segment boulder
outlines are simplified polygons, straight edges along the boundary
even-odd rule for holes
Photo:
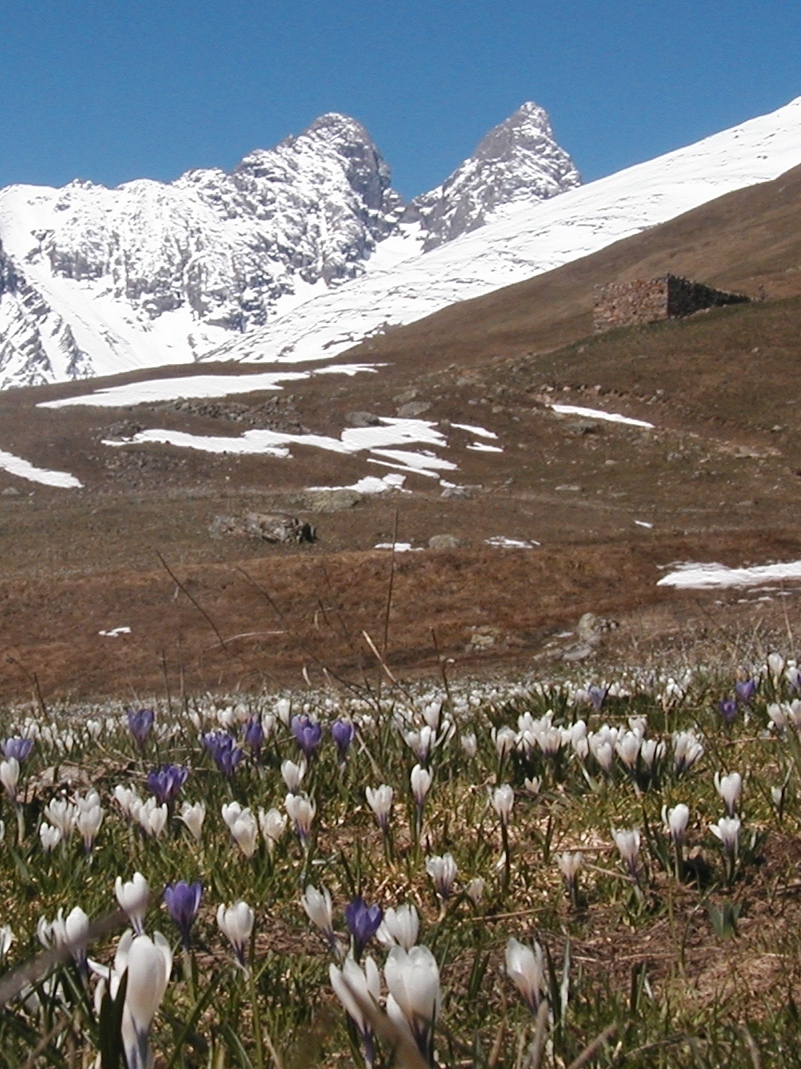
[[[292,543],[313,542],[316,538],[315,529],[307,522],[286,514],[247,513],[244,517],[216,516],[210,527],[210,532],[213,537],[221,537],[229,535],[250,538],[271,543]]]

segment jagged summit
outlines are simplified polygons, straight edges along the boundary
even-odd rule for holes
[[[505,205],[524,199],[540,200],[580,181],[570,159],[554,141],[546,113],[535,105],[526,105],[484,138],[475,153],[438,189],[416,200],[405,212],[401,196],[391,188],[391,170],[362,123],[336,112],[319,116],[304,130],[269,149],[252,150],[228,173],[218,168],[190,170],[170,184],[138,179],[113,189],[78,180],[60,189],[14,185],[0,192],[0,386],[29,385],[199,359],[232,337],[266,325],[295,305],[353,281],[372,268],[375,249],[388,238],[399,238],[388,259],[406,258],[476,228]]]
[[[524,200],[528,202],[547,199],[579,185],[581,178],[569,155],[555,141],[547,112],[535,103],[527,101],[502,123],[492,129],[481,141],[474,152],[442,185],[412,201],[408,214],[420,218],[426,232],[425,249],[430,249],[481,226],[500,208]]]

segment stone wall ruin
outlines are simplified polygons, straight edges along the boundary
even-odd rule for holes
[[[668,274],[654,279],[600,285],[595,287],[594,328],[597,333],[619,327],[623,327],[688,316],[700,310],[749,301],[748,297],[742,294],[719,291],[707,286],[681,277]]]

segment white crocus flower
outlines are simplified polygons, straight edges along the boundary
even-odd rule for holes
[[[717,771],[714,776],[714,781],[715,787],[719,795],[723,800],[726,806],[728,816],[733,817],[737,808],[742,790],[742,777],[737,771],[721,777]]]
[[[785,665],[785,658],[780,654],[772,651],[767,658],[767,666],[770,674],[775,684],[778,684],[784,671]]]
[[[397,945],[408,951],[416,944],[419,932],[419,915],[414,905],[404,905],[396,909],[390,908],[385,911],[383,919],[376,936],[382,944],[389,947]]]
[[[104,818],[104,813],[99,803],[80,806],[76,819],[76,828],[81,835],[87,852],[91,851]]]
[[[168,808],[166,804],[159,806],[155,797],[151,796],[145,802],[138,805],[133,805],[131,810],[132,818],[138,822],[146,834],[155,837],[159,837],[165,829],[168,817]]]
[[[504,826],[508,825],[511,815],[514,802],[514,791],[511,785],[505,784],[495,789],[491,799],[493,808]]]
[[[574,852],[566,851],[557,855],[557,861],[559,868],[568,884],[573,889],[577,876],[583,861],[582,853],[578,851]]]
[[[55,849],[62,840],[62,833],[60,829],[44,822],[40,825],[39,834],[43,850],[47,853]]]
[[[485,888],[485,881],[483,877],[474,877],[467,885],[465,889],[465,893],[470,900],[475,906],[479,906],[482,902]]]
[[[467,757],[472,759],[476,756],[477,750],[477,743],[476,734],[472,733],[466,733],[461,736],[460,741],[463,750]]]
[[[663,822],[671,837],[674,844],[678,847],[684,841],[689,820],[690,812],[689,808],[685,803],[680,803],[668,810],[665,806],[663,806],[662,815]]]
[[[374,789],[368,786],[365,790],[365,794],[367,802],[374,814],[382,831],[386,832],[389,825],[394,792],[392,787],[384,784]]]
[[[331,896],[328,890],[324,887],[320,891],[312,885],[307,885],[305,893],[301,896],[301,903],[305,912],[314,925],[323,933],[328,941],[333,944],[334,940],[333,921],[333,909]]]
[[[306,773],[306,761],[302,760],[296,764],[290,760],[284,760],[281,765],[281,773],[288,791],[295,795],[298,792]]]
[[[536,942],[533,949],[513,938],[509,938],[506,949],[506,972],[519,991],[532,1013],[536,1014],[545,988],[543,953],[541,946]]]
[[[432,781],[432,773],[418,764],[414,766],[410,775],[410,784],[417,808],[422,811],[426,797],[430,789]]]
[[[193,804],[185,800],[181,807],[179,818],[185,825],[198,843],[201,841],[203,825],[206,814],[206,805],[201,801]]]
[[[450,897],[458,870],[455,860],[449,852],[442,856],[431,856],[426,861],[426,871],[433,880],[437,894],[444,901]]]
[[[704,753],[703,747],[692,730],[677,733],[673,736],[674,754],[674,765],[676,774],[678,775],[689,770],[692,766]]]
[[[6,791],[10,799],[14,801],[16,797],[20,773],[20,765],[16,758],[12,757],[0,762],[0,782]]]
[[[637,865],[637,859],[640,848],[640,834],[639,829],[625,830],[612,829],[612,833],[615,844],[632,877],[636,879]]]
[[[149,1034],[152,1021],[165,993],[172,967],[172,954],[166,939],[159,933],[155,933],[153,941],[146,935],[137,936],[131,943],[127,956],[127,970],[128,978],[121,1030],[122,1041],[128,1069],[150,1069],[152,1061],[149,1045]]]
[[[274,850],[275,845],[283,835],[286,829],[287,817],[279,812],[275,807],[266,811],[262,808],[258,809],[257,817],[261,833],[271,856]]]
[[[739,837],[741,826],[740,818],[736,817],[722,817],[717,824],[713,824],[709,825],[709,829],[721,842],[728,855],[733,858],[737,855],[739,846]]]
[[[507,726],[503,726],[498,729],[493,728],[491,734],[499,758],[503,759],[514,751],[517,741],[517,735],[511,727]]]
[[[136,934],[141,935],[144,931],[144,919],[150,900],[150,889],[144,876],[136,871],[131,881],[124,882],[119,875],[115,881],[115,894],[120,907],[127,915]]]
[[[524,786],[527,792],[535,797],[540,792],[542,781],[541,777],[533,777],[524,779]]]
[[[133,809],[142,804],[141,799],[135,789],[121,785],[116,785],[112,794],[114,798],[120,806],[125,816],[131,819],[136,819],[133,815]]]
[[[51,824],[60,831],[62,838],[67,839],[75,826],[78,813],[77,807],[63,798],[53,798],[45,808],[44,814]]]
[[[629,771],[633,771],[636,767],[642,743],[642,739],[640,735],[632,731],[625,733],[619,737],[615,748],[618,755],[622,762]]]
[[[316,803],[305,794],[290,794],[286,796],[284,805],[287,813],[292,821],[296,832],[304,843],[309,836],[316,811]]]
[[[371,1048],[372,1027],[363,1012],[360,1003],[368,1005],[373,1003],[377,1005],[381,994],[381,983],[379,971],[372,957],[368,955],[365,959],[363,970],[350,956],[345,959],[341,970],[331,963],[329,967],[329,975],[332,988],[345,1009],[356,1025],[366,1046],[365,1059],[368,1066],[372,1066]]]
[[[232,836],[246,858],[251,858],[255,852],[258,843],[259,831],[258,823],[249,808],[244,808],[229,826]]]
[[[219,905],[216,917],[219,928],[228,939],[234,950],[237,960],[241,966],[245,969],[247,947],[252,933],[254,922],[254,913],[251,907],[241,900],[229,906]]]
[[[4,961],[13,942],[15,937],[9,925],[3,925],[0,929],[0,964]]]
[[[441,1001],[439,969],[433,954],[427,947],[414,946],[408,952],[398,946],[390,950],[384,969],[384,976],[389,992],[386,1008],[388,1016],[415,1041],[423,1054],[427,1056],[430,1038]]]
[[[223,804],[221,808],[221,814],[224,822],[230,830],[235,822],[239,817],[243,808],[239,802],[234,802]]]

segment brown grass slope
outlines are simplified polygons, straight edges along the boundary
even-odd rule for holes
[[[389,661],[404,672],[436,663],[434,644],[469,672],[562,656],[577,639],[556,637],[588,610],[620,620],[608,649],[630,659],[722,648],[734,668],[744,655],[800,631],[796,592],[680,594],[655,586],[663,568],[675,560],[720,560],[732,565],[801,557],[801,167],[778,180],[736,193],[562,269],[449,309],[352,350],[340,359],[386,362],[380,373],[341,381],[307,380],[275,396],[243,394],[236,402],[248,418],[270,403],[280,424],[338,435],[353,410],[393,416],[407,387],[429,404],[425,419],[485,426],[498,434],[503,454],[469,451],[470,434],[449,427],[449,456],[460,464],[453,481],[482,486],[473,497],[442,499],[437,481],[409,476],[410,494],[365,499],[342,513],[314,514],[304,504],[303,486],[345,484],[365,475],[365,460],[297,447],[292,460],[203,454],[156,445],[110,449],[101,444],[114,424],[237,435],[249,425],[227,415],[157,403],[124,410],[36,409],[38,400],[84,391],[85,383],[0,394],[0,447],[43,466],[72,471],[86,484],[81,491],[48,490],[0,472],[0,515],[0,699],[28,695],[34,674],[46,696],[119,694],[139,701],[168,682],[173,690],[299,680],[304,665],[319,682],[323,664],[356,680],[374,661],[360,633],[382,636],[392,562],[371,547],[393,535],[424,548],[431,534],[455,533],[463,548],[399,556],[389,617]],[[668,270],[726,288],[769,293],[765,301],[593,337],[590,332],[594,284],[661,274]],[[318,526],[317,544],[290,548],[209,534],[215,516],[279,509],[303,516]],[[622,413],[654,423],[653,431],[553,414],[552,401]],[[540,549],[505,552],[484,544],[493,535],[538,540]],[[97,631],[122,625],[133,628],[129,638],[101,639]],[[117,382],[177,373],[175,368],[118,377]],[[587,661],[587,673],[601,672],[596,651]],[[178,585],[157,560],[160,553],[176,572]]]

